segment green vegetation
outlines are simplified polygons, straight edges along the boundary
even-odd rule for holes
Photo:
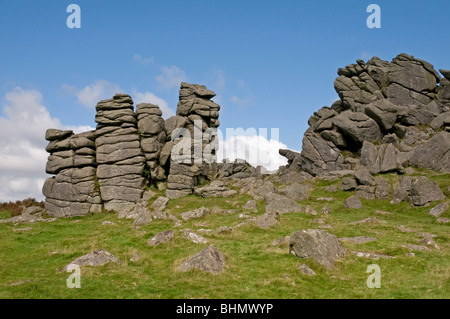
[[[131,220],[118,219],[116,214],[105,213],[32,224],[0,224],[0,298],[295,298],[450,298],[450,245],[448,224],[439,224],[434,217],[426,214],[431,207],[414,208],[407,203],[392,206],[388,200],[362,200],[363,210],[345,209],[342,202],[353,193],[339,191],[329,194],[323,187],[341,182],[317,181],[310,199],[300,204],[312,206],[319,213],[325,204],[331,207],[331,215],[308,216],[303,213],[282,214],[277,225],[268,230],[262,230],[249,223],[228,233],[216,234],[215,230],[221,226],[235,226],[241,222],[242,205],[251,197],[239,194],[229,198],[200,198],[193,195],[170,201],[166,209],[178,218],[182,212],[203,206],[238,210],[230,215],[210,214],[203,218],[183,222],[181,227],[175,228],[172,220],[156,220],[144,227],[133,229]],[[338,262],[334,270],[326,270],[312,260],[302,260],[289,254],[289,246],[273,246],[272,242],[297,230],[318,227],[317,218],[323,219],[333,228],[324,230],[341,237],[366,236],[376,237],[378,241],[361,244],[343,243],[348,251],[364,251],[391,255],[397,258],[375,260],[357,257],[351,254]],[[179,229],[212,229],[208,233],[198,232],[226,256],[226,267],[220,275],[213,275],[196,270],[186,273],[175,271],[181,262],[208,245],[196,245],[180,237]],[[104,248],[122,261],[101,267],[83,267],[81,271],[81,289],[68,289],[66,283],[69,273],[61,272],[62,268],[79,256]],[[416,252],[414,257],[402,244],[420,244],[419,231],[438,235],[434,240],[441,250],[433,249],[429,252]],[[381,269],[381,289],[368,289],[366,267],[377,263]],[[167,229],[176,231],[174,241],[152,248],[146,242],[156,234]],[[437,182],[448,197],[449,175],[431,175],[424,171],[417,171],[417,175],[426,174],[432,180]],[[388,223],[373,223],[348,226],[349,222],[361,220],[373,216]],[[315,271],[318,276],[307,276],[300,273],[298,266],[304,263]],[[264,212],[264,201],[257,201],[258,214],[246,213],[257,217]],[[130,259],[137,251],[142,258],[132,263]],[[334,197],[333,202],[319,201],[319,197]],[[394,183],[398,176],[393,175],[382,175]],[[414,232],[402,232],[398,229],[401,224]],[[377,215],[376,210],[392,212],[392,215]],[[117,226],[100,225],[107,220],[114,222]],[[2,211],[0,218],[10,218],[10,213]],[[32,227],[27,231],[16,231],[25,227]],[[450,218],[448,210],[442,217]]]

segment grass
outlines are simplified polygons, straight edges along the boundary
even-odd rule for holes
[[[230,215],[210,214],[203,218],[183,222],[181,227],[175,229],[171,220],[155,220],[144,228],[132,229],[132,221],[117,218],[116,214],[101,213],[89,216],[59,219],[54,222],[22,225],[0,224],[0,298],[285,298],[289,299],[308,298],[450,298],[450,248],[448,224],[439,224],[427,212],[432,207],[411,207],[407,202],[392,206],[388,200],[362,200],[363,210],[343,208],[343,201],[354,193],[338,191],[330,194],[323,187],[341,182],[316,181],[309,200],[299,203],[312,206],[319,213],[324,205],[329,205],[333,213],[326,215],[309,216],[301,213],[282,214],[277,225],[268,230],[262,230],[250,224],[234,229],[231,233],[214,234],[219,226],[235,226],[241,222],[242,205],[251,198],[247,195],[237,195],[227,198],[200,198],[193,195],[170,201],[166,209],[179,218],[182,212],[203,206],[238,210]],[[397,258],[376,260],[359,258],[350,254],[336,263],[336,269],[327,270],[310,259],[303,260],[289,254],[289,246],[271,246],[272,241],[298,230],[317,227],[316,218],[323,218],[333,229],[325,230],[340,237],[369,236],[379,239],[365,244],[343,243],[347,250],[368,251],[391,255]],[[210,233],[200,233],[226,256],[226,267],[220,275],[213,275],[196,270],[185,273],[177,272],[177,266],[207,245],[197,245],[181,238],[180,229],[197,229],[203,228],[212,229]],[[81,272],[81,289],[68,289],[66,283],[69,273],[61,272],[62,268],[78,257],[102,247],[121,260],[121,264],[111,264],[101,267],[82,267]],[[428,252],[415,252],[415,256],[408,256],[409,251],[401,244],[419,244],[418,232],[427,232],[437,235],[435,241],[441,249]],[[147,241],[156,234],[167,229],[175,230],[175,239],[170,243],[156,247],[147,247]],[[375,263],[381,267],[381,289],[369,289],[366,284],[368,266]],[[449,175],[432,175],[425,171],[417,171],[417,175],[426,174],[442,188],[448,197]],[[375,217],[388,223],[348,226],[349,222],[360,220],[368,217]],[[298,266],[305,263],[316,272],[317,276],[305,276],[300,273]],[[264,201],[257,201],[258,213],[247,213],[253,217],[264,213]],[[402,233],[396,227],[401,225],[414,229],[414,232]],[[375,215],[374,210],[390,211],[393,215]],[[142,258],[136,262],[129,261],[136,251]],[[332,202],[318,201],[318,197],[334,197]],[[1,211],[0,218],[10,218],[10,212]],[[100,225],[107,220],[115,222],[117,226]],[[30,231],[12,231],[24,227],[31,227]],[[393,181],[398,177],[393,174],[385,177]],[[442,217],[450,217],[448,210]]]

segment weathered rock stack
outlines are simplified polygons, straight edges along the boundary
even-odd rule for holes
[[[56,175],[45,182],[43,192],[46,197],[46,209],[49,214],[58,217],[64,216],[83,215],[104,209],[118,211],[131,210],[141,198],[146,184],[167,182],[167,197],[174,198],[192,193],[195,185],[208,175],[217,145],[215,138],[220,106],[210,100],[216,94],[202,85],[181,83],[180,100],[176,115],[164,121],[162,113],[157,105],[146,103],[138,104],[134,113],[133,99],[127,94],[117,94],[111,99],[100,101],[96,107],[97,112],[95,120],[98,124],[95,131],[74,135],[72,131],[48,130],[45,138],[50,142],[46,149],[50,154],[46,169],[47,173]],[[181,155],[172,158],[173,147]]]
[[[136,116],[134,112],[133,101],[129,95],[121,94],[116,94],[113,99],[104,100],[99,102],[96,107],[97,113],[95,120],[98,124],[96,130],[96,151],[98,167],[96,171],[102,199],[107,210],[122,210],[131,209],[141,197],[143,192],[144,180],[143,174],[145,162],[145,158],[140,147],[140,138],[137,129],[137,123]]]
[[[280,154],[287,156],[292,168],[300,168],[313,175],[318,175],[332,171],[355,169],[361,165],[366,166],[372,174],[393,171],[401,171],[409,165],[441,171],[450,171],[450,135],[449,131],[450,109],[450,71],[440,70],[446,78],[442,78],[432,65],[407,54],[400,54],[390,63],[375,57],[366,63],[361,60],[338,70],[338,77],[333,85],[341,98],[330,107],[323,107],[308,120],[310,126],[304,136],[301,154],[280,150]]]
[[[46,148],[47,152],[51,154],[48,159],[46,170],[47,173],[57,175],[46,180],[43,187],[43,193],[46,198],[46,209],[49,214],[56,217],[83,215],[92,212],[100,212],[102,209],[102,202],[96,182],[96,164],[95,135],[93,131],[83,133],[75,135],[72,131],[65,131],[50,129],[46,132],[46,139],[50,142]]]
[[[141,139],[141,146],[145,156],[148,172],[152,181],[163,181],[167,178],[165,168],[161,166],[160,159],[161,150],[162,150],[166,142],[165,123],[161,111],[157,105],[146,103],[137,104],[136,111],[138,122],[138,128]]]
[[[177,108],[177,115],[167,120],[170,124],[171,131],[172,145],[166,145],[174,148],[173,155],[170,161],[170,173],[168,179],[166,195],[169,198],[177,198],[192,193],[195,185],[202,181],[210,169],[210,163],[215,162],[215,150],[218,147],[216,137],[216,129],[219,125],[219,114],[220,106],[209,99],[214,97],[215,93],[202,85],[189,84],[183,82],[181,85],[179,102]]]

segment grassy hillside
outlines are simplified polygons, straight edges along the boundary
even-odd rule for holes
[[[131,220],[118,219],[116,214],[106,213],[83,217],[63,218],[53,222],[39,222],[35,224],[0,224],[0,298],[450,298],[450,256],[449,225],[436,223],[436,218],[427,214],[431,207],[411,207],[407,202],[392,206],[388,200],[362,200],[363,208],[359,210],[344,208],[343,201],[354,193],[339,191],[330,194],[323,187],[335,184],[339,187],[340,182],[316,181],[310,199],[299,204],[312,206],[319,214],[312,217],[301,212],[281,215],[278,224],[268,230],[259,229],[251,223],[234,229],[229,233],[215,234],[219,226],[235,226],[244,220],[238,216],[245,211],[240,208],[251,196],[237,195],[227,198],[200,198],[192,195],[169,202],[166,211],[178,217],[182,212],[203,206],[238,210],[230,215],[210,214],[203,218],[183,221],[181,227],[175,227],[172,220],[154,220],[148,225],[134,230]],[[310,259],[303,260],[289,254],[289,245],[273,246],[272,241],[298,230],[320,227],[319,218],[332,227],[324,230],[339,237],[370,236],[379,240],[363,244],[343,243],[349,254],[338,262],[334,270],[327,270]],[[214,275],[195,270],[184,274],[175,269],[190,256],[207,246],[194,244],[180,237],[180,230],[186,228],[194,230],[218,248],[226,257],[226,267],[220,275]],[[65,282],[70,273],[61,272],[62,268],[78,257],[102,248],[115,255],[122,262],[101,267],[83,267],[81,274],[81,289],[68,289]],[[417,233],[426,232],[437,235],[434,240],[441,250],[433,249],[428,252],[415,252],[413,257],[403,244],[421,244]],[[381,289],[369,289],[366,284],[368,266],[375,263],[381,267]],[[152,248],[146,242],[156,234],[169,228],[175,231],[174,241]],[[375,260],[354,256],[350,251],[374,252],[389,255],[396,258]],[[448,198],[450,175],[431,175],[428,171],[427,176],[437,182]],[[374,223],[349,226],[350,222],[361,220],[373,216],[388,223]],[[304,276],[297,268],[305,262],[318,276]],[[258,213],[245,213],[252,216],[264,214],[265,201],[258,201]],[[321,208],[329,204],[331,215],[320,214]],[[398,182],[398,175],[384,175],[394,184]],[[142,258],[132,263],[130,259],[137,251]],[[391,216],[376,214],[376,210],[392,212]],[[334,201],[328,202],[317,199],[321,197],[332,197]],[[101,225],[106,220],[114,222],[117,226]],[[401,225],[413,231],[403,232],[397,229]],[[2,211],[0,218],[7,218],[11,213]],[[211,232],[203,232],[199,230],[208,228]],[[449,210],[442,217],[450,217]],[[19,230],[29,226],[30,230]]]

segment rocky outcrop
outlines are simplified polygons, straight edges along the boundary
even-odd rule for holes
[[[181,264],[177,269],[182,272],[186,272],[191,270],[196,269],[214,274],[221,273],[225,264],[225,257],[214,245],[210,245],[193,256]]]
[[[113,210],[118,211],[131,209],[141,197],[143,192],[144,180],[143,174],[145,165],[145,158],[141,148],[140,137],[138,133],[136,116],[134,112],[133,101],[129,95],[121,94],[116,94],[113,99],[101,101],[96,106],[97,114],[95,120],[98,124],[95,132],[96,138],[95,142],[98,167],[97,168],[97,175],[101,196],[106,210]]]
[[[366,166],[372,174],[394,171],[402,172],[404,167],[411,165],[446,172],[450,171],[450,132],[450,82],[448,78],[449,71],[440,70],[444,77],[443,79],[430,63],[406,54],[400,54],[389,63],[374,57],[366,63],[361,60],[338,70],[338,77],[333,85],[340,98],[330,107],[324,107],[312,115],[308,122],[310,126],[304,135],[301,154],[280,149],[280,154],[288,158],[290,168],[301,169],[315,176],[338,170],[356,169],[361,165]]]
[[[106,210],[129,211],[142,199],[145,185],[155,184],[162,189],[163,183],[167,183],[166,197],[175,198],[192,193],[196,185],[204,182],[208,175],[213,175],[213,162],[217,166],[215,162],[215,150],[218,144],[216,139],[220,106],[210,99],[216,95],[204,86],[182,82],[180,90],[180,99],[177,110],[177,115],[166,120],[162,119],[162,113],[157,105],[146,103],[137,104],[135,112],[132,98],[126,94],[117,94],[111,99],[100,101],[96,107],[96,130],[79,134],[68,131],[51,129],[47,130],[46,137],[49,143],[46,149],[50,154],[45,171],[55,176],[46,180],[43,191],[46,201],[46,209],[49,215],[57,217],[80,215]],[[224,193],[231,195],[234,191],[221,188],[205,191],[206,196]],[[239,168],[242,173],[255,172],[248,168],[231,164],[231,175],[236,175]]]
[[[403,201],[409,202],[416,206],[423,206],[431,202],[435,201],[439,201],[445,199],[445,196],[442,191],[437,184],[432,182],[427,178],[423,176],[419,177],[414,177],[406,176],[401,179],[399,184],[394,190],[391,203],[393,204],[397,204]]]
[[[313,258],[315,261],[329,269],[334,268],[335,261],[345,256],[345,249],[336,236],[320,230],[314,229],[306,229],[308,230],[296,231],[290,237],[290,253],[300,258]]]
[[[46,167],[46,172],[55,176],[47,179],[44,184],[43,189],[43,193],[46,198],[45,208],[48,214],[55,217],[84,215],[90,213],[100,212],[102,209],[102,201],[96,177],[97,171],[95,140],[95,132],[88,132],[74,135],[72,131],[65,131],[50,129],[47,130],[45,138],[49,143],[45,150],[50,153]]]
[[[165,155],[171,147],[170,170],[167,185],[166,197],[171,198],[176,198],[193,193],[194,186],[198,184],[205,179],[210,169],[210,164],[215,161],[215,151],[218,146],[218,141],[216,138],[220,106],[209,99],[214,97],[215,93],[202,85],[190,84],[183,82],[181,85],[179,102],[177,108],[177,117],[169,119],[170,124],[174,129],[171,134],[171,138],[173,142],[167,143],[162,155]],[[167,158],[163,157],[162,163]],[[180,120],[182,116],[185,120]]]

